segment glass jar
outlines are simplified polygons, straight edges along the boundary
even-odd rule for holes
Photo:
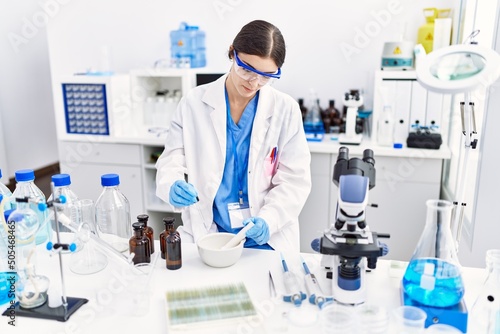
[[[472,307],[470,317],[470,324],[468,332],[490,334],[500,333],[500,249],[487,250],[486,257],[486,263],[487,277],[475,302]]]

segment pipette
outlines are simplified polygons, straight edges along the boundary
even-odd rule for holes
[[[286,293],[283,297],[283,301],[292,303],[297,307],[301,305],[303,300],[306,298],[306,294],[301,291],[300,288],[299,283],[296,277],[293,273],[288,270],[288,267],[282,253],[281,254],[281,259],[283,267],[284,272],[283,274],[284,278],[285,292]]]
[[[304,259],[301,257],[303,267],[306,273],[305,277],[305,281],[306,289],[309,295],[309,302],[314,305],[316,305],[321,309],[324,303],[328,301],[332,301],[334,299],[331,297],[325,297],[314,274],[311,273]]]

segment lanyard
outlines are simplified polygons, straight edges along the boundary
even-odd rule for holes
[[[238,193],[239,203],[243,205],[243,183],[244,171],[240,173],[238,162],[239,162],[238,155],[236,147],[236,142],[235,140],[231,122],[232,120],[230,113],[230,107],[227,90],[225,88],[226,109],[227,113],[227,129],[230,134],[231,146],[232,146],[234,161],[234,167],[238,182]],[[244,166],[246,166],[248,162],[248,155],[247,155],[244,162]]]

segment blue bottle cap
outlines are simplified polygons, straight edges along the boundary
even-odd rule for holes
[[[22,170],[19,170],[15,172],[15,180],[18,182],[28,181],[32,181],[35,179],[34,170],[30,169],[26,169]]]
[[[393,148],[398,149],[399,149],[403,148],[403,144],[401,143],[394,143],[393,146]]]
[[[6,220],[7,222],[10,215],[14,210],[15,209],[8,209],[10,210],[5,210],[4,213],[5,222]]]
[[[2,178],[2,170],[0,168],[0,178]]]
[[[67,186],[71,184],[71,182],[70,175],[66,174],[57,174],[52,176],[52,182],[54,182],[54,186],[56,187]]]
[[[119,179],[119,175],[117,174],[106,174],[101,176],[101,185],[104,186],[116,186],[120,184]]]

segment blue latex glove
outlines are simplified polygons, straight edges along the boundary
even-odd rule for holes
[[[267,243],[270,238],[269,227],[267,223],[261,218],[257,217],[252,217],[243,221],[244,226],[248,224],[249,222],[253,222],[255,225],[246,232],[246,237],[253,239],[258,245],[262,245]]]
[[[192,184],[188,183],[183,180],[178,180],[171,186],[169,194],[169,200],[172,205],[176,207],[183,207],[191,205],[198,201],[197,197],[198,195],[196,190]]]

